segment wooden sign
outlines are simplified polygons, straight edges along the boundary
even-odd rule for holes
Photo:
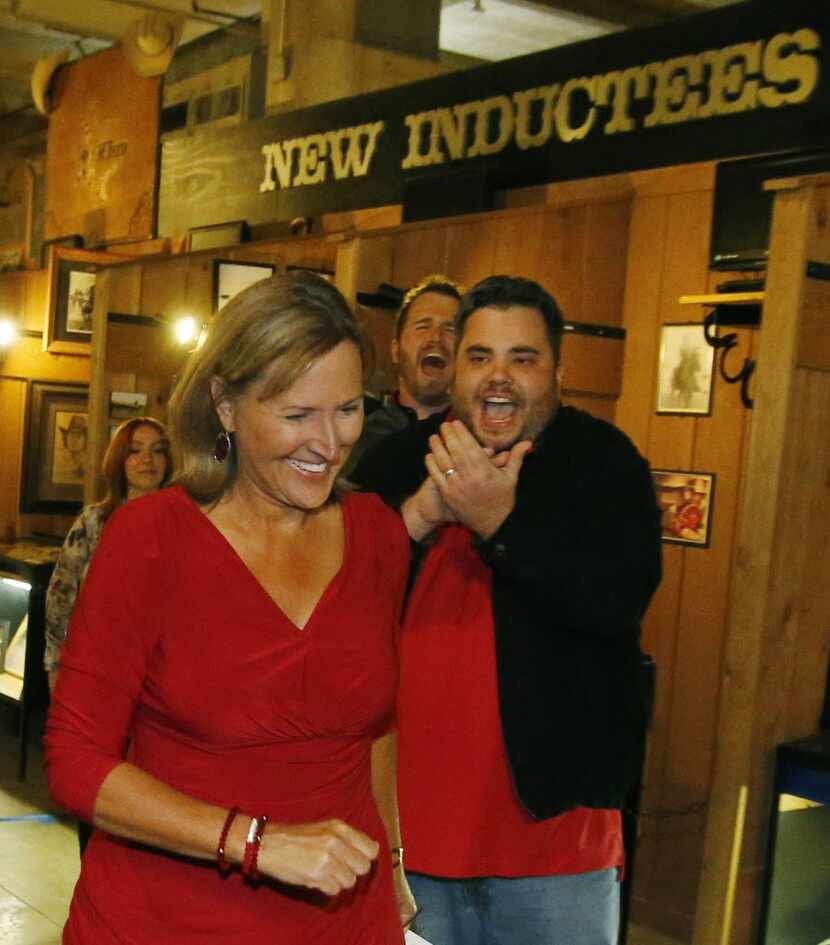
[[[396,203],[406,203],[406,192],[423,184],[450,199],[463,175],[479,175],[489,191],[636,169],[797,147],[826,140],[830,110],[827,46],[830,41],[830,4],[793,0],[785,4],[740,4],[647,30],[631,31],[296,112],[272,116],[234,128],[200,132],[173,132],[163,137],[158,230],[164,236],[222,220],[243,219],[255,223]]]
[[[47,150],[45,239],[79,233],[88,246],[125,239],[139,240],[153,236],[155,217],[155,199],[160,91],[160,79],[140,77],[130,68],[119,45],[61,68],[55,76],[56,107],[50,118]]]

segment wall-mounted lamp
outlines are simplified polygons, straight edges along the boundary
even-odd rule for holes
[[[19,334],[17,324],[10,319],[4,318],[0,320],[0,349],[11,347],[15,342]]]
[[[177,342],[182,346],[186,346],[190,350],[194,350],[201,346],[204,341],[206,333],[206,327],[202,321],[192,316],[183,316],[173,323],[173,329]]]

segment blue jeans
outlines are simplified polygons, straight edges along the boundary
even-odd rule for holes
[[[616,945],[619,925],[619,886],[617,870],[612,868],[588,873],[542,877],[447,879],[415,873],[407,873],[419,910],[411,928],[434,945]]]

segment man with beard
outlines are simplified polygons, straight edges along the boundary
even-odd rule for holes
[[[461,295],[459,288],[445,275],[429,275],[407,292],[397,317],[395,335],[391,345],[391,357],[398,370],[398,388],[392,401],[367,416],[360,440],[356,443],[342,472],[348,476],[362,456],[370,451],[388,434],[407,428],[418,421],[446,411],[448,407],[448,387],[451,374],[454,337],[454,318]]]
[[[412,927],[435,945],[611,945],[618,941],[619,877],[623,862],[620,808],[640,773],[650,701],[639,643],[640,621],[660,578],[660,521],[648,466],[625,435],[610,424],[560,403],[562,317],[552,296],[530,280],[498,276],[481,281],[462,300],[456,319],[456,354],[450,414],[388,438],[357,469],[357,480],[399,508],[422,559],[401,632],[398,714],[400,815],[410,883],[421,911]]]

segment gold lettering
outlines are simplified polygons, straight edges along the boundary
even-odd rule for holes
[[[406,116],[404,120],[409,129],[408,153],[400,165],[404,169],[427,166],[444,161],[438,145],[438,110],[428,111]],[[423,130],[425,126],[429,129],[429,150],[424,153],[420,151],[424,133]]]
[[[330,132],[325,135],[330,147],[330,158],[335,177],[338,181],[348,176],[361,177],[366,175],[375,152],[379,135],[385,126],[385,121],[376,122]],[[342,146],[343,139],[347,139],[347,147],[344,154]],[[365,138],[365,146],[361,148],[361,142]]]
[[[708,96],[698,111],[698,118],[737,113],[758,108],[757,95],[760,84],[759,78],[747,79],[752,75],[760,74],[762,41],[738,44],[717,50],[708,50],[701,54],[702,63],[709,68]]]
[[[514,122],[512,102],[506,96],[502,95],[467,104],[475,109],[475,134],[473,142],[468,151],[468,157],[474,157],[494,154],[504,149],[513,135]],[[493,140],[489,140],[489,123],[491,114],[498,114],[496,136]]]
[[[515,139],[518,147],[522,150],[543,146],[549,141],[552,131],[553,104],[562,86],[558,84],[513,93],[513,100],[516,106],[515,125]],[[531,108],[534,101],[541,102],[541,112],[538,128],[535,132],[530,130],[531,120]]]
[[[293,186],[311,185],[325,181],[327,168],[326,163],[321,159],[327,154],[328,142],[323,134],[312,134],[301,140],[297,173],[293,181]]]
[[[649,96],[651,80],[646,67],[631,67],[621,72],[616,70],[596,78],[595,103],[599,106],[612,105],[612,116],[603,128],[604,134],[611,134],[634,131],[635,125],[629,114],[629,108],[632,98],[643,99]]]
[[[596,120],[596,108],[592,103],[582,124],[576,127],[570,126],[571,96],[575,93],[581,91],[587,94],[589,102],[593,103],[595,78],[581,78],[568,80],[563,87],[555,108],[555,120],[558,137],[564,142],[583,139],[587,135]]]
[[[274,166],[274,149],[278,146],[275,144],[268,144],[261,147],[261,152],[265,158],[265,163],[264,176],[259,188],[260,193],[262,193],[275,190],[276,185],[273,178]]]
[[[791,34],[781,33],[772,38],[765,48],[762,60],[762,70],[764,78],[772,86],[761,88],[758,93],[759,102],[767,108],[775,108],[785,104],[797,104],[806,100],[814,91],[818,82],[819,72],[818,58],[812,54],[821,47],[821,39],[814,30],[804,28]],[[784,93],[776,88],[794,82],[796,87]]]
[[[702,64],[700,56],[685,55],[662,62],[649,64],[646,68],[655,77],[654,102],[653,111],[643,120],[646,128],[667,124],[681,123],[697,117],[702,95],[701,91],[691,91],[692,86],[700,86],[702,79]]]
[[[450,160],[456,160],[464,157],[466,153],[467,121],[470,115],[476,113],[476,103],[466,103],[452,107],[452,109],[444,108],[437,110],[437,126],[440,130],[440,134]],[[443,153],[440,159],[443,163],[444,158]]]

